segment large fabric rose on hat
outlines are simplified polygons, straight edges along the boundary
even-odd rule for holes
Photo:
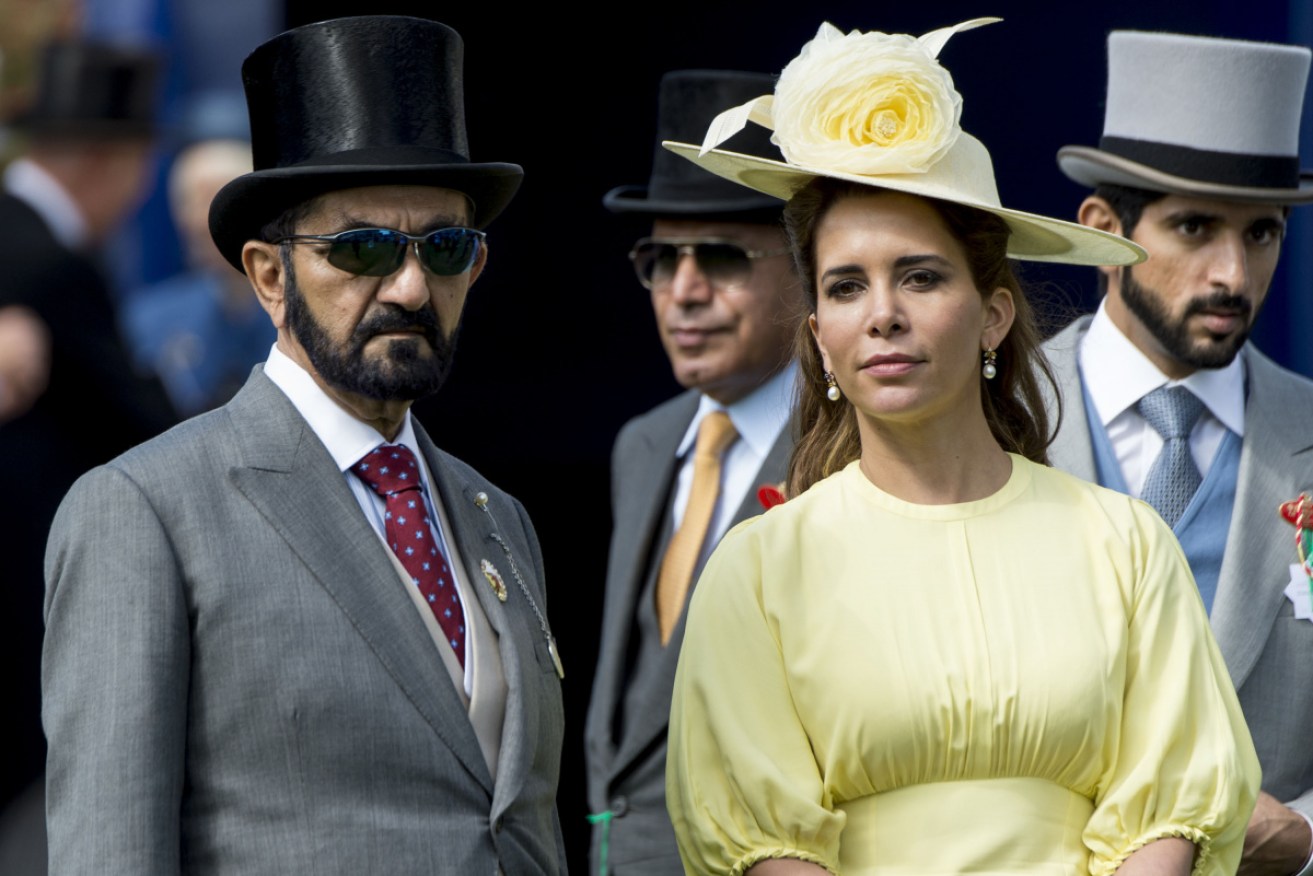
[[[960,134],[961,99],[950,76],[921,41],[908,35],[853,31],[846,35],[827,22],[779,76],[773,106],[775,134],[772,138],[790,163],[862,175],[925,172],[950,149]]]
[[[773,139],[790,165],[865,176],[922,173],[934,166],[953,146],[960,134],[961,96],[956,91],[950,74],[935,59],[952,34],[1001,20],[981,17],[919,36],[853,31],[845,35],[830,23],[823,23],[817,34],[783,70],[773,93],[721,113],[711,124],[701,150],[703,155],[752,121],[774,130]]]

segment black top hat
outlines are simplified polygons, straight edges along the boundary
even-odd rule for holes
[[[232,181],[216,195],[210,210],[210,231],[221,253],[240,271],[242,246],[287,209],[325,192],[372,185],[418,185],[448,188],[464,193],[473,203],[472,225],[483,229],[512,199],[523,177],[519,164],[470,163],[463,102],[463,43],[458,33],[439,22],[404,16],[359,16],[314,23],[288,31],[259,46],[243,63],[242,71],[250,119],[254,171]]]
[[[772,213],[778,215],[784,204],[777,198],[756,192],[714,175],[660,147],[663,140],[701,143],[712,120],[721,112],[773,91],[774,77],[766,74],[716,70],[680,70],[664,74],[659,90],[657,136],[651,175],[647,186],[623,186],[612,189],[603,198],[604,207],[616,213],[687,215]],[[751,124],[724,144],[724,149],[782,161],[780,150],[771,143],[767,129]]]
[[[161,60],[156,53],[144,47],[131,47],[93,41],[56,41],[45,46],[40,54],[35,93],[32,103],[12,120],[13,126],[34,135],[86,139],[102,139],[108,137],[149,137],[155,132],[156,84]]]

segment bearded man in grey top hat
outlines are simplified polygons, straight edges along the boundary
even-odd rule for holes
[[[268,359],[230,403],[140,446],[80,479],[59,509],[47,553],[43,715],[49,739],[47,791],[51,873],[415,873],[558,874],[567,869],[555,803],[563,725],[559,657],[546,620],[542,560],[534,531],[520,503],[435,446],[408,411],[413,400],[439,388],[449,368],[464,301],[488,259],[483,230],[511,199],[521,179],[518,165],[470,162],[464,127],[461,38],[444,24],[405,17],[363,16],[298,27],[260,46],[243,64],[256,170],[229,183],[214,199],[209,226],[221,253],[246,274],[278,333]]]
[[[660,86],[657,142],[649,185],[613,188],[602,201],[610,211],[650,222],[629,254],[640,285],[649,291],[658,333],[676,378],[687,391],[624,425],[614,445],[612,464],[613,531],[609,554],[601,644],[586,729],[588,796],[594,825],[590,872],[616,874],[680,874],[683,870],[665,805],[666,730],[686,604],[699,570],[721,535],[731,526],[764,510],[758,490],[781,485],[794,437],[787,424],[793,379],[792,342],[802,316],[801,295],[779,219],[783,203],[711,175],[659,146],[662,139],[701,139],[716,114],[773,89],[773,78],[764,74],[709,70],[682,70],[665,74]],[[765,156],[779,155],[760,128],[737,135],[728,148]]]
[[[1081,223],[1126,236],[1143,246],[1151,257],[1135,268],[1100,268],[1106,293],[1096,315],[1079,319],[1047,344],[1062,390],[1062,423],[1050,453],[1054,465],[1149,501],[1170,522],[1188,557],[1247,720],[1263,769],[1263,789],[1247,833],[1241,874],[1305,874],[1313,871],[1313,743],[1313,630],[1309,570],[1297,553],[1291,519],[1313,526],[1313,516],[1282,503],[1313,494],[1313,383],[1274,364],[1246,340],[1270,287],[1291,206],[1313,201],[1313,185],[1299,169],[1298,131],[1311,54],[1307,48],[1170,34],[1119,31],[1108,37],[1109,75],[1104,134],[1098,148],[1066,146],[1057,155],[1064,174],[1095,189],[1079,208]]]

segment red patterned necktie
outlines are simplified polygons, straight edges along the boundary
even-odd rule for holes
[[[387,542],[428,603],[462,667],[464,667],[466,626],[462,607],[447,560],[434,539],[434,529],[423,498],[420,472],[414,455],[406,446],[383,444],[362,458],[351,469],[363,482],[386,501],[385,522]]]

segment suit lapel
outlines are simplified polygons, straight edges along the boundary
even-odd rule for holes
[[[765,510],[758,496],[760,486],[769,485],[778,487],[784,480],[787,473],[788,462],[794,444],[796,424],[791,420],[780,433],[759,470],[756,478],[731,520],[727,530],[747,519],[761,514]]]
[[[1288,579],[1285,566],[1296,561],[1292,528],[1278,517],[1278,503],[1294,498],[1302,491],[1313,491],[1313,410],[1289,400],[1308,396],[1295,390],[1296,377],[1285,372],[1249,346],[1245,350],[1248,378],[1245,427],[1235,504],[1211,619],[1216,637],[1237,689],[1244,683],[1264,647],[1274,619],[1281,606]],[[1287,558],[1285,562],[1272,562],[1274,557]]]
[[[673,687],[686,621],[686,610],[678,621],[662,656],[662,665],[654,683],[649,689],[648,699],[655,707],[644,710],[642,719],[627,731],[614,761],[616,773],[648,747],[657,736],[665,733],[669,723],[669,706],[673,693]],[[729,524],[729,528],[762,513],[763,509],[757,497],[757,484],[777,484],[784,479],[789,455],[793,445],[793,424],[789,423],[781,432],[759,471],[749,491]],[[689,590],[687,598],[691,598],[697,580]]]
[[[1301,379],[1280,369],[1250,345],[1245,350],[1248,373],[1245,431],[1232,518],[1210,622],[1235,686],[1239,688],[1248,677],[1264,647],[1284,597],[1286,564],[1272,561],[1273,556],[1295,559],[1290,528],[1277,517],[1277,504],[1313,489],[1313,409],[1289,402],[1307,397]],[[1044,346],[1057,375],[1064,403],[1063,424],[1049,452],[1054,466],[1097,483],[1097,479],[1077,362],[1078,343],[1091,318],[1083,316]]]
[[[480,492],[486,492],[487,485],[471,482],[455,469],[416,422],[416,436],[445,507],[464,566],[465,579],[498,638],[498,648],[507,687],[506,711],[503,723],[492,814],[494,818],[508,807],[519,793],[530,770],[533,750],[537,740],[541,704],[533,694],[537,689],[527,673],[538,672],[533,649],[544,636],[533,611],[515,579],[510,561],[492,534],[496,533],[510,548],[520,575],[534,575],[530,555],[516,551],[510,536],[514,510],[508,507],[495,507],[496,501],[489,502],[487,513],[477,503]],[[489,560],[503,576],[508,598],[504,603],[498,599],[481,568],[481,561]]]
[[[1048,451],[1051,463],[1054,467],[1094,483],[1099,482],[1086,412],[1084,390],[1081,382],[1078,355],[1080,341],[1088,327],[1091,317],[1085,316],[1078,319],[1044,345],[1044,349],[1052,366],[1061,400],[1061,418],[1056,435]],[[1050,412],[1057,412],[1055,400],[1048,398],[1046,406]]]
[[[365,518],[330,455],[284,395],[262,374],[256,374],[228,408],[247,463],[229,471],[233,484],[254,505],[345,614],[405,694],[476,780],[492,793],[492,780],[463,706],[423,624],[386,554],[387,550]]]
[[[670,492],[676,469],[676,451],[698,406],[698,393],[685,393],[667,417],[657,420],[635,440],[633,450],[615,461],[615,468],[627,474],[623,488],[613,487],[613,544],[608,560],[608,587],[605,597],[602,637],[588,733],[594,744],[602,743],[612,753],[616,744],[612,734],[613,718],[620,706],[628,658],[629,634],[649,570],[649,563],[661,546],[656,544],[669,508]]]

